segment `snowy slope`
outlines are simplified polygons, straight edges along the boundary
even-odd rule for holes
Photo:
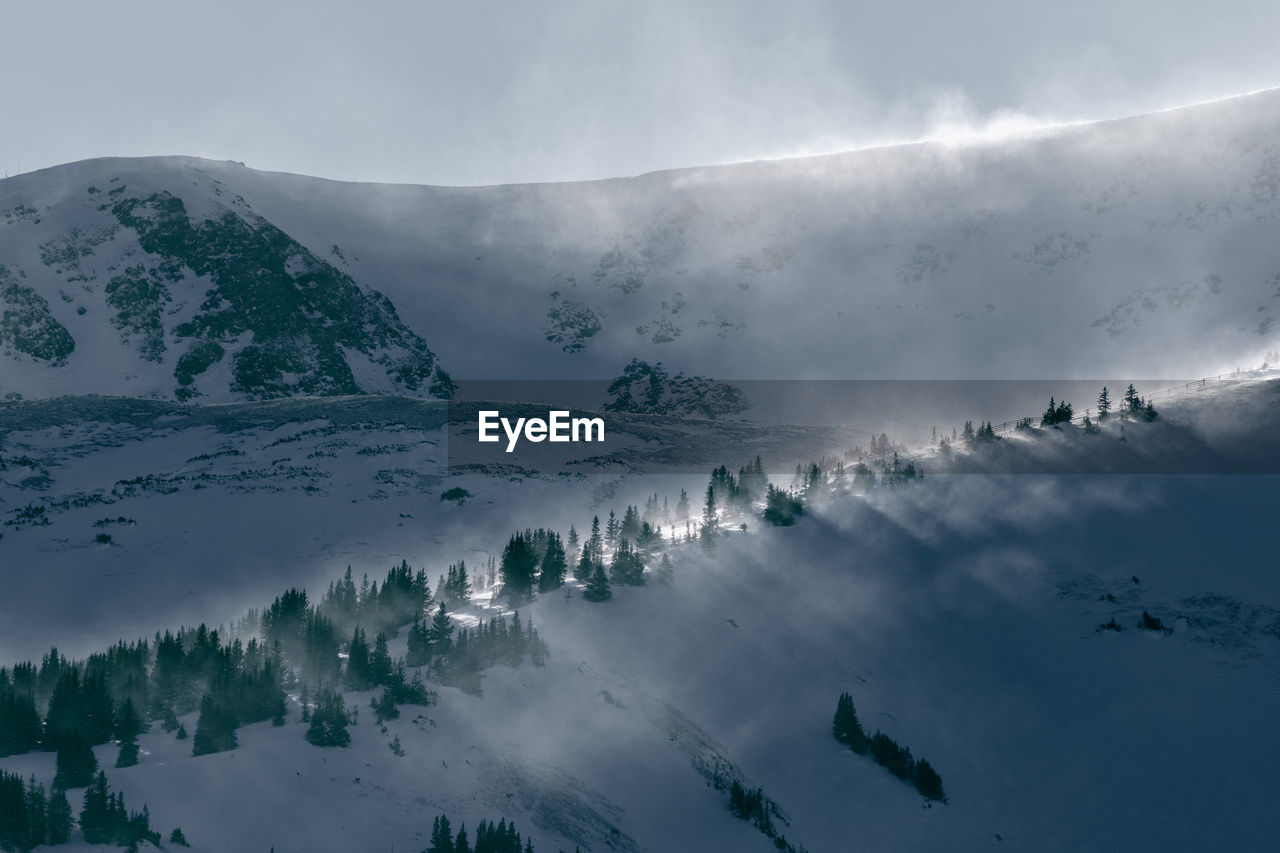
[[[871,425],[900,416],[919,429],[1030,414],[1060,383],[991,390],[994,411],[959,382],[921,409],[805,421],[818,405],[771,413],[774,426],[619,414],[624,444],[569,476],[498,464],[448,470],[448,378],[612,378],[635,356],[689,375],[736,378],[1197,376],[1278,360],[1274,316],[1280,308],[1280,90],[1148,116],[978,143],[897,146],[825,157],[683,170],[596,183],[456,188],[345,184],[187,158],[89,160],[0,181],[0,396],[0,666],[58,647],[74,656],[180,624],[229,623],[293,585],[319,593],[348,566],[375,579],[402,560],[434,577],[459,558],[481,567],[519,528],[587,532],[593,517],[687,489],[697,518],[707,474],[645,474],[655,455],[739,466],[759,452],[784,487],[795,464],[863,444]],[[149,803],[157,829],[181,826],[197,850],[423,849],[432,820],[514,819],[540,850],[762,850],[772,843],[732,814],[710,776],[765,788],[788,840],[806,850],[1269,849],[1265,816],[1275,798],[1280,602],[1272,528],[1280,485],[1279,384],[1251,374],[1160,405],[1161,419],[1087,435],[1074,426],[1017,437],[949,461],[920,448],[925,480],[810,506],[794,528],[765,529],[757,517],[726,519],[714,558],[693,544],[673,548],[675,585],[616,589],[612,601],[588,604],[576,585],[522,608],[550,646],[548,665],[487,670],[480,696],[437,685],[437,702],[377,728],[363,693],[351,748],[324,751],[304,743],[295,696],[286,727],[246,726],[238,751],[199,757],[158,727],[142,737],[140,765],[108,773],[133,809]],[[867,729],[882,729],[940,771],[951,801],[937,805],[831,738],[831,714],[848,690]],[[52,779],[49,753],[0,758],[0,768]],[[499,612],[486,593],[456,617],[466,624]],[[1144,611],[1162,619],[1169,633],[1138,629]]]
[[[109,775],[134,808],[148,802],[159,829],[180,825],[198,850],[422,849],[433,817],[514,819],[541,850],[768,850],[769,840],[733,817],[702,771],[712,765],[766,792],[786,814],[785,836],[809,850],[1266,849],[1273,766],[1280,756],[1273,718],[1280,692],[1271,674],[1280,660],[1280,597],[1271,527],[1280,481],[1275,475],[1170,476],[943,476],[812,507],[794,528],[727,530],[712,558],[694,544],[674,549],[675,585],[616,590],[611,602],[590,605],[576,589],[541,597],[525,609],[551,647],[548,666],[489,669],[479,696],[440,686],[437,704],[405,713],[380,733],[368,710],[369,694],[348,694],[363,709],[349,750],[319,750],[303,742],[295,705],[284,729],[262,724],[242,729],[240,750],[201,758],[157,728],[142,739],[142,763]],[[382,424],[362,438],[354,425],[373,422],[367,408],[339,427],[321,417],[268,425],[257,406],[245,406],[241,430],[219,434],[244,454],[187,462],[185,441],[214,448],[199,426],[131,439],[123,415],[98,421],[118,438],[95,446],[47,428],[20,435],[28,450],[45,433],[55,480],[82,462],[106,472],[150,456],[156,467],[212,475],[106,506],[56,511],[49,527],[7,528],[0,548],[53,570],[92,548],[84,582],[122,557],[149,576],[129,586],[143,616],[194,612],[166,583],[186,584],[202,607],[218,607],[212,590],[237,588],[237,607],[256,605],[296,581],[318,590],[349,561],[376,577],[401,555],[434,571],[461,557],[478,563],[520,525],[588,526],[591,516],[684,484],[662,477],[501,480],[476,474],[460,480],[478,496],[456,507],[416,484],[380,482],[381,502],[365,478],[395,458],[431,460],[431,431]],[[1188,452],[1183,433],[1193,429],[1213,458],[1230,446],[1238,458],[1274,458],[1277,382],[1241,382],[1166,406],[1156,424],[1129,424],[1126,444]],[[916,791],[831,739],[835,697],[848,690],[867,729],[882,729],[940,770],[951,801],[928,808]],[[1114,439],[1048,431],[1026,451],[1054,461],[1061,448]],[[88,543],[90,516],[116,516],[117,507],[139,523],[112,528],[117,546]],[[351,481],[298,472],[236,478],[287,455]],[[3,768],[51,778],[52,756],[37,753],[0,760]],[[48,624],[24,627],[47,644],[81,629]],[[255,558],[262,590],[234,574],[237,561]],[[293,517],[281,513],[309,483],[319,488]],[[1144,610],[1165,621],[1170,634],[1138,630]],[[485,595],[461,619],[491,614]],[[397,758],[387,746],[398,735],[406,754]],[[97,625],[105,642],[120,622]],[[1096,630],[1113,618],[1124,631]]]
[[[4,388],[32,398],[58,393],[199,394],[214,400],[283,394],[392,390],[429,394],[439,359],[457,377],[612,377],[635,355],[696,374],[735,378],[1192,376],[1275,358],[1280,262],[1271,234],[1280,204],[1280,90],[1162,113],[982,142],[902,145],[830,156],[681,170],[592,183],[456,188],[347,184],[187,158],[93,159],[0,182],[0,252],[7,306],[27,336],[6,332]],[[247,268],[271,268],[277,293],[296,309],[282,327],[267,327],[234,291]],[[352,311],[372,333],[364,345],[349,322]],[[255,374],[264,349],[278,375]],[[215,345],[227,354],[202,373]]]
[[[641,502],[645,495],[626,483],[654,457],[687,462],[653,481],[673,498],[686,486],[695,499],[726,446],[777,460],[784,468],[853,443],[841,429],[785,427],[762,431],[748,424],[608,414],[616,450],[603,452],[583,444],[584,465],[532,470],[521,453],[512,461],[449,468],[446,404],[401,397],[371,396],[208,405],[115,398],[82,398],[0,403],[0,553],[12,606],[0,606],[0,661],[37,657],[53,643],[72,656],[94,652],[105,636],[149,634],[158,627],[203,621],[230,622],[292,585],[321,587],[352,563],[376,576],[404,558],[437,574],[456,559],[481,560],[498,553],[512,529],[590,524],[584,508],[619,512],[615,489]],[[442,492],[463,486],[474,495],[463,506],[441,500]],[[49,614],[61,611],[73,616],[68,624],[49,629]]]

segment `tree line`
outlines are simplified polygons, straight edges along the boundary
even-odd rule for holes
[[[839,697],[833,721],[833,736],[839,742],[848,746],[858,755],[867,755],[898,778],[914,785],[919,792],[929,800],[947,802],[940,776],[925,759],[914,759],[909,748],[901,746],[885,733],[878,731],[868,737],[860,722],[851,695],[846,692]]]

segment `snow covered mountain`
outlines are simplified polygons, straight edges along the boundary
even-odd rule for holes
[[[147,696],[135,765],[115,767],[121,725],[93,741],[111,785],[165,834],[178,825],[195,850],[424,850],[434,819],[513,821],[539,851],[1267,849],[1276,764],[1280,611],[1272,519],[1280,490],[1276,316],[1280,309],[1280,90],[1154,115],[983,142],[897,146],[823,157],[673,171],[598,183],[455,188],[347,184],[188,158],[95,159],[0,181],[0,473],[0,769],[50,789],[58,771],[55,685],[118,667],[127,647],[74,666],[120,640],[152,643],[131,680],[104,675],[116,696]],[[856,425],[821,404],[822,383],[789,383],[768,423],[733,419],[770,378],[1038,378],[1084,411],[1100,376],[1200,376],[1268,361],[1272,367],[1158,397],[1159,417],[1013,431],[966,449],[865,443],[877,418],[943,427],[1033,414],[1041,384],[912,383],[928,405],[875,413],[879,382],[860,386]],[[577,377],[595,379],[616,445],[575,450],[567,471],[534,470],[519,456],[456,465],[448,446],[468,389]],[[541,585],[551,529],[584,550],[598,519],[614,586],[604,601],[592,572],[513,600],[500,566],[522,532],[542,529]],[[266,654],[286,662],[278,714],[252,710],[227,747],[202,755],[184,735],[213,727],[223,695],[258,678]],[[377,692],[356,677],[357,625],[374,637],[431,691],[383,716]],[[725,485],[759,453],[771,480],[805,502],[793,525],[775,527]],[[431,582],[450,607],[386,622],[374,581],[401,566]],[[319,687],[339,689],[354,719],[347,748],[308,742]],[[865,728],[913,750],[862,756],[833,737],[832,715],[847,692]],[[637,506],[651,521],[637,586],[616,529]],[[282,634],[289,588],[307,589],[305,657]],[[162,632],[203,623],[242,643],[211,652],[206,631],[160,649]],[[546,647],[528,656],[507,628],[517,609]],[[920,757],[942,775],[945,802],[917,783]],[[450,594],[444,576],[465,559],[474,592]],[[412,620],[443,621],[425,653]],[[332,592],[349,566],[356,578],[349,600]],[[46,725],[18,729],[28,700]],[[181,666],[192,667],[182,697],[168,689]],[[679,473],[653,473],[653,459],[684,463]],[[82,825],[67,849],[92,849]],[[925,477],[898,476],[898,455]]]
[[[994,141],[902,145],[829,156],[681,170],[592,183],[453,188],[341,183],[188,158],[106,159],[81,162],[0,181],[0,288],[5,391],[36,398],[61,393],[103,393],[220,400],[363,391],[440,395],[448,386],[440,365],[465,378],[611,378],[635,356],[691,374],[731,378],[989,378],[1198,375],[1260,362],[1276,347],[1280,254],[1271,236],[1280,207],[1280,89],[1133,119],[1061,128]]]

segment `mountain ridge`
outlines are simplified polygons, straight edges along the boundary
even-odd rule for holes
[[[345,183],[192,158],[102,158],[0,181],[0,262],[14,280],[48,305],[5,310],[60,324],[77,346],[58,366],[9,347],[26,361],[7,360],[5,393],[201,394],[210,400],[316,392],[430,393],[441,363],[465,378],[607,378],[635,358],[693,375],[750,378],[929,378],[943,365],[956,378],[1187,374],[1262,362],[1276,349],[1280,256],[1267,234],[1280,209],[1280,89],[1139,117],[1046,130],[1001,140],[914,143],[818,156],[663,171],[593,182],[454,187]],[[194,320],[213,283],[171,253],[149,254],[138,231],[111,214],[127,194],[135,206],[168,192],[206,243],[183,251],[216,255],[220,219],[227,210],[258,243],[277,241],[268,261],[242,247],[231,265],[244,274],[256,265],[292,279],[294,314],[271,321],[297,334],[289,341],[260,323],[249,340],[247,309],[212,325]],[[312,297],[354,287],[390,345],[370,352],[347,353],[338,317],[318,318],[296,276],[316,276],[329,280]],[[273,374],[237,381],[236,366],[264,350],[275,353]],[[400,365],[416,358],[419,389],[409,388]],[[144,269],[105,293],[106,284],[145,259]]]

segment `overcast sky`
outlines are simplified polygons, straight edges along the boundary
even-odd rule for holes
[[[1223,4],[1181,0],[1023,0],[959,3],[952,0],[790,0],[783,2],[668,0],[525,0],[521,2],[335,2],[320,0],[196,3],[171,0],[5,3],[0,25],[5,70],[0,92],[0,169],[10,174],[102,155],[188,154],[244,161],[252,167],[355,180],[465,184],[598,178],[672,167],[833,150],[1012,121],[1048,122],[1122,116],[1280,84],[1280,2],[1239,0]]]

